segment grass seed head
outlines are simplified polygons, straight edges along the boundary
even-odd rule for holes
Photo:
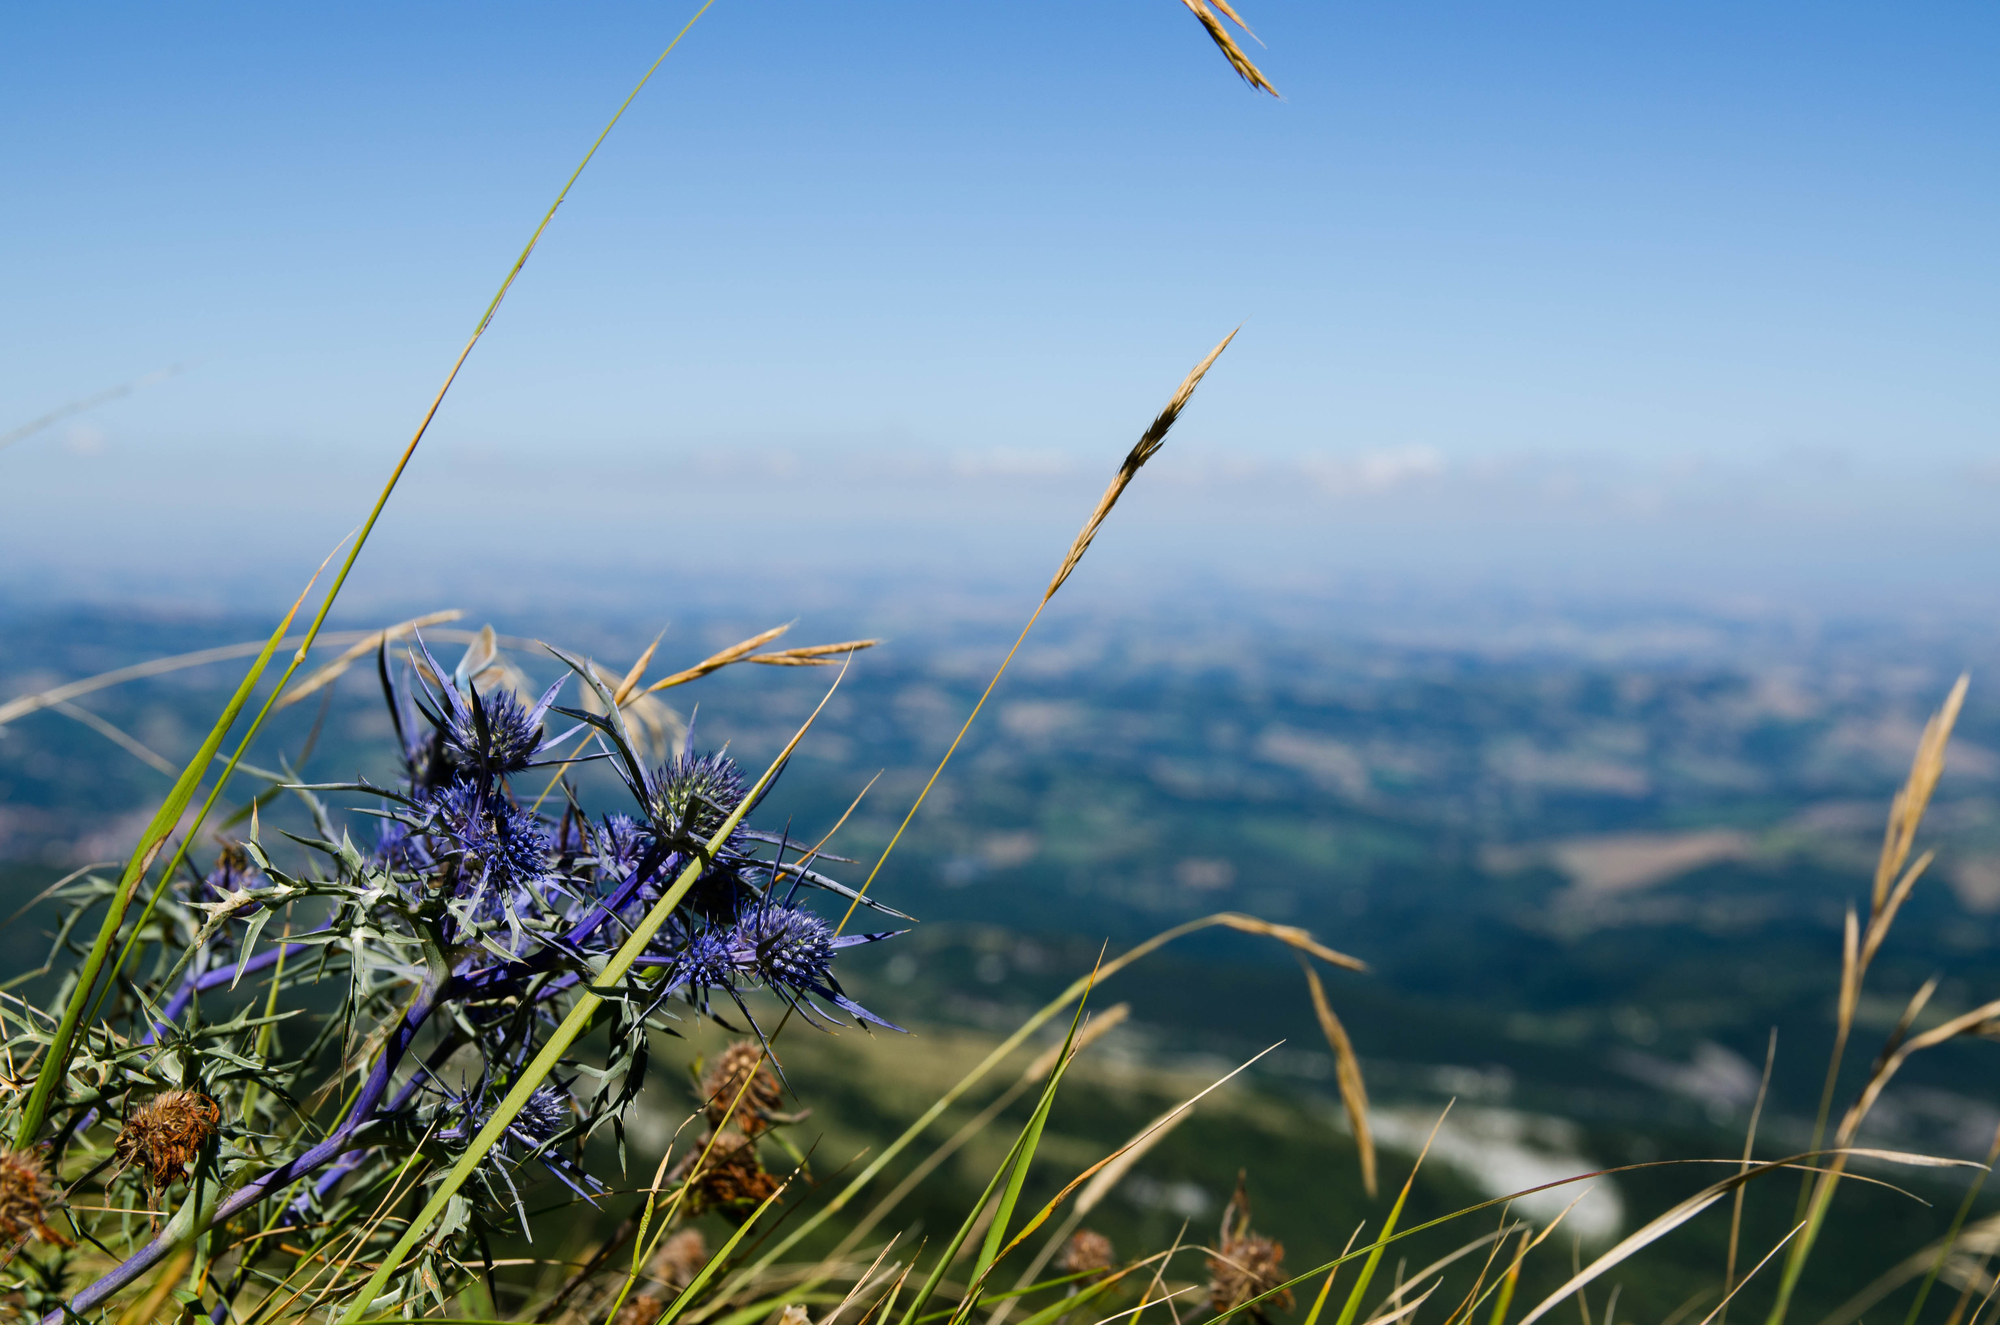
[[[0,1152],[0,1240],[11,1245],[32,1238],[67,1246],[69,1242],[46,1221],[59,1204],[59,1198],[52,1187],[44,1160],[37,1150],[27,1149]]]
[[[781,1086],[768,1065],[759,1044],[748,1039],[730,1044],[702,1076],[699,1087],[704,1109],[712,1126],[721,1127],[727,1120],[747,1136],[754,1136],[770,1127],[770,1116],[778,1111],[782,1102]]]
[[[129,1117],[115,1142],[114,1150],[121,1166],[142,1168],[152,1189],[162,1189],[184,1176],[188,1165],[198,1159],[204,1147],[216,1135],[221,1117],[217,1102],[198,1091],[182,1089],[162,1093],[140,1107]]]

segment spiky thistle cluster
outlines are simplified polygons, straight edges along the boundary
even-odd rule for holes
[[[131,1031],[92,1061],[93,1094],[61,1102],[60,1137],[85,1137],[112,1125],[106,1181],[139,1183],[151,1199],[210,1165],[230,1180],[214,1216],[218,1227],[281,1192],[297,1228],[331,1224],[424,1152],[428,1184],[464,1163],[472,1177],[449,1263],[478,1262],[488,1236],[528,1227],[523,1171],[550,1178],[587,1202],[609,1190],[585,1168],[585,1146],[608,1125],[615,1133],[642,1092],[652,1039],[679,1005],[699,1015],[746,1019],[755,1033],[711,1065],[707,1094],[724,1094],[689,1181],[689,1207],[750,1210],[782,1187],[759,1156],[759,1140],[788,1117],[755,1000],[762,997],[816,1027],[849,1022],[891,1026],[847,996],[833,969],[844,949],[892,936],[886,931],[843,935],[799,900],[805,890],[824,890],[881,913],[900,914],[819,871],[817,859],[746,823],[757,794],[727,753],[691,751],[642,761],[614,702],[588,664],[562,658],[596,697],[588,708],[559,708],[560,682],[530,700],[477,678],[510,674],[484,664],[446,669],[419,639],[399,664],[383,645],[376,663],[395,734],[399,776],[389,786],[366,781],[290,788],[307,801],[318,835],[294,836],[307,867],[286,868],[257,834],[226,849],[162,900],[160,966],[125,1012]],[[202,1017],[201,997],[269,979],[272,992],[344,976],[349,988],[314,1040],[279,1057],[294,1011],[217,1026]],[[52,1195],[33,1154],[0,1155],[0,1238],[48,1237]],[[596,1063],[570,1057],[525,1093],[516,1089],[585,990],[600,998]],[[605,762],[626,788],[626,803],[587,813],[561,769],[585,759]],[[317,792],[365,795],[373,850],[357,848]],[[68,1300],[84,1313],[160,1261],[150,1248]],[[292,1120],[339,1102],[327,1125],[300,1133]],[[331,1084],[304,1075],[328,1061],[343,1065]],[[525,1100],[500,1127],[490,1125],[516,1093]],[[536,768],[551,768],[546,785],[522,785]],[[629,947],[619,976],[606,966]]]

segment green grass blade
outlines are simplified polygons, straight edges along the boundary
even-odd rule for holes
[[[1350,1291],[1335,1325],[1351,1325],[1358,1313],[1365,1293],[1378,1266],[1387,1243],[1394,1237],[1397,1224],[1418,1173],[1445,1115],[1441,1114],[1388,1215],[1381,1233],[1363,1264],[1357,1281]]]
[[[915,1325],[984,1209],[1005,1182],[1006,1189],[972,1274],[966,1300],[950,1314],[957,1314],[979,1298],[979,1286],[999,1244],[999,1238],[1012,1207],[1006,1197],[1017,1197],[1064,1067],[1082,1017],[1083,1006],[1079,1005],[1056,1065],[1030,1119],[948,1245],[942,1250],[936,1264],[903,1316],[901,1325]]]
[[[752,1212],[707,1262],[662,1315],[656,1325],[670,1325],[691,1304],[713,1276],[717,1267],[728,1257],[747,1234],[783,1195],[787,1183],[781,1185]]]
[[[1000,1251],[1052,1107],[1071,1058],[1086,1004],[1080,1002],[1063,1045],[1029,1122],[1022,1134],[1007,1186],[973,1269],[967,1301],[975,1300]]]

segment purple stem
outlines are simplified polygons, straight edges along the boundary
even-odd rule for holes
[[[398,1064],[419,1030],[440,1001],[438,990],[426,983],[381,1051],[346,1120],[308,1151],[250,1181],[222,1201],[211,1218],[210,1226],[222,1224],[273,1192],[282,1189],[345,1153],[354,1134],[371,1120]],[[163,1260],[174,1249],[175,1242],[162,1235],[77,1295],[69,1303],[46,1316],[41,1325],[62,1325],[66,1312],[79,1314],[91,1310]]]

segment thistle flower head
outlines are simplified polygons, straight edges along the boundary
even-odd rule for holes
[[[710,1257],[706,1238],[698,1228],[683,1228],[668,1238],[650,1262],[648,1271],[658,1281],[677,1292],[685,1288],[708,1262]],[[657,1319],[658,1312],[647,1323]]]
[[[223,847],[218,855],[214,866],[203,879],[203,888],[209,896],[219,898],[248,886],[252,880],[250,859],[240,845],[230,844]]]
[[[384,870],[401,873],[421,871],[429,868],[435,863],[421,840],[412,834],[408,826],[399,820],[385,819],[379,823],[376,843],[372,856],[374,863]]]
[[[1250,1206],[1244,1179],[1239,1175],[1238,1187],[1223,1214],[1218,1244],[1207,1256],[1211,1309],[1219,1314],[1241,1306],[1285,1281],[1283,1244],[1254,1232],[1250,1227]],[[1288,1290],[1274,1295],[1248,1310],[1250,1315],[1262,1320],[1266,1309],[1289,1310],[1293,1302]]]
[[[649,1293],[640,1293],[633,1296],[620,1307],[611,1325],[653,1325],[664,1315],[669,1303],[661,1298]]]
[[[754,1041],[744,1040],[730,1044],[700,1078],[699,1093],[711,1126],[720,1127],[728,1120],[752,1137],[770,1126],[771,1116],[779,1110],[782,1100],[780,1084],[767,1063],[765,1051]]]
[[[732,946],[739,969],[777,990],[815,991],[827,985],[833,961],[834,939],[827,923],[809,911],[771,903],[761,903],[748,908],[735,927]]]
[[[461,770],[489,776],[504,776],[526,769],[545,744],[544,719],[563,683],[559,679],[531,709],[503,687],[480,691],[468,681],[462,690],[458,679],[439,665],[419,640],[418,646],[439,686],[434,692],[418,673],[422,694],[417,700],[418,708],[438,733],[446,760]]]
[[[198,1159],[204,1147],[216,1134],[222,1117],[216,1101],[197,1090],[178,1089],[154,1097],[132,1113],[114,1143],[114,1151],[122,1167],[140,1166],[153,1190],[162,1189],[184,1176],[188,1165]]]
[[[1115,1262],[1115,1252],[1112,1244],[1106,1236],[1090,1228],[1080,1228],[1066,1241],[1057,1261],[1057,1268],[1066,1274],[1096,1274],[1109,1268]]]
[[[697,1211],[715,1207],[741,1208],[760,1204],[778,1191],[779,1181],[764,1168],[754,1140],[732,1130],[715,1134],[712,1145],[694,1177],[692,1207]]]
[[[627,878],[638,865],[648,843],[647,834],[635,820],[624,814],[614,814],[606,817],[591,833],[591,846],[597,860],[597,877],[602,881],[617,882]]]
[[[734,760],[719,752],[697,757],[690,751],[646,774],[644,790],[648,809],[657,828],[675,839],[692,838],[704,842],[713,836],[731,812],[743,801],[746,791],[744,779]]]
[[[460,895],[497,895],[504,890],[517,889],[547,876],[552,843],[547,829],[533,813],[496,794],[484,794],[476,783],[461,777],[443,790],[430,803],[429,832],[437,858],[457,860],[460,867]]]
[[[568,1091],[554,1084],[546,1083],[537,1088],[530,1096],[515,1119],[513,1126],[533,1137],[537,1142],[546,1141],[560,1132],[569,1122],[572,1116],[572,1100]]]
[[[46,1222],[60,1204],[40,1151],[32,1149],[0,1151],[0,1244],[15,1245],[30,1237],[67,1246],[70,1242]]]

